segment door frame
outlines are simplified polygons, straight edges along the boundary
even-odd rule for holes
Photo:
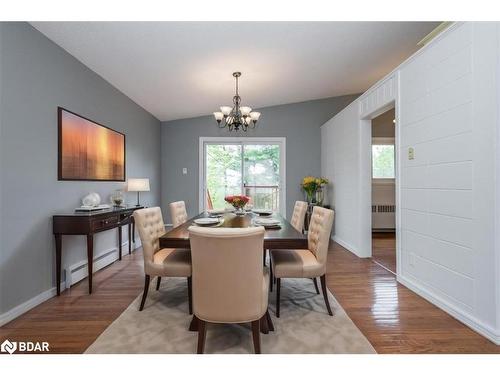
[[[372,119],[393,108],[395,109],[395,135],[394,139],[395,155],[395,203],[396,207],[395,211],[396,255],[396,276],[400,275],[401,267],[401,212],[400,189],[401,161],[400,138],[400,130],[399,95],[397,90],[394,99],[383,105],[378,106],[369,113],[360,118],[361,139],[361,153],[360,168],[363,172],[361,174],[361,186],[366,187],[360,195],[361,199],[371,204],[362,206],[370,207],[362,215],[367,215],[368,220],[364,220],[363,233],[366,237],[363,242],[367,245],[366,253],[372,256],[372,230],[371,215],[372,193],[372,153],[371,149],[372,143]]]
[[[199,175],[198,179],[199,193],[198,205],[199,207],[199,212],[205,211],[205,201],[206,191],[205,178],[206,174],[205,163],[205,146],[208,144],[239,144],[243,145],[248,144],[276,144],[280,145],[280,192],[279,196],[280,202],[280,207],[279,212],[286,218],[286,137],[199,137]]]

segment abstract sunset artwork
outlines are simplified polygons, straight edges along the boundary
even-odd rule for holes
[[[125,181],[125,135],[78,115],[63,108],[58,107],[59,145],[58,180],[84,180],[107,181]]]

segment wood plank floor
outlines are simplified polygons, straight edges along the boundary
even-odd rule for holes
[[[396,273],[396,240],[395,233],[394,232],[390,233],[372,233],[372,259],[388,269],[394,273]]]
[[[329,254],[327,276],[328,286],[350,317],[379,353],[500,353],[500,348],[474,332],[447,314],[396,282],[394,275],[368,259],[360,259],[337,244],[332,243]],[[0,342],[7,338],[18,341],[46,341],[50,343],[51,353],[82,353],[142,291],[143,279],[142,253],[138,250],[132,254],[96,273],[94,277],[94,292],[91,296],[87,295],[87,282],[83,281],[72,288],[38,306],[20,317],[0,328]]]

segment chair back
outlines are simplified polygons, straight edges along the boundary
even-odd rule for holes
[[[191,247],[193,294],[193,304],[194,314],[199,318],[205,321],[223,323],[237,323],[253,321],[262,318],[267,308],[267,288],[264,296],[264,269],[262,264],[264,231],[264,227],[234,228],[206,228],[191,226],[189,232]]]
[[[133,211],[133,216],[135,221],[135,225],[139,233],[143,250],[145,270],[149,269],[149,265],[153,264],[153,258],[155,253],[160,250],[159,243],[159,237],[166,233],[165,228],[160,207],[152,207]]]
[[[184,223],[187,221],[188,217],[186,210],[185,202],[183,201],[177,201],[169,204],[169,205],[173,227],[175,228]]]
[[[327,255],[330,237],[334,216],[334,211],[318,206],[314,206],[312,215],[308,231],[308,248],[316,257],[319,263],[326,266]]]
[[[307,211],[308,205],[306,202],[300,201],[296,201],[295,204],[292,216],[290,222],[291,224],[297,231],[302,232],[304,227],[304,223],[305,217]]]

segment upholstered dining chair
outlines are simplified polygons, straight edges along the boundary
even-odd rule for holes
[[[171,217],[173,228],[175,228],[184,223],[187,221],[188,217],[186,209],[185,202],[183,201],[178,201],[174,202],[171,202],[169,205]]]
[[[234,228],[209,228],[190,226],[189,233],[191,246],[193,270],[193,308],[195,318],[198,322],[198,344],[197,351],[200,355],[204,350],[207,323],[246,323],[251,322],[254,347],[255,353],[260,353],[260,325],[271,323],[270,317],[267,311],[268,303],[268,290],[269,276],[267,270],[262,264],[262,253],[264,234],[264,227]]]
[[[294,208],[290,222],[293,227],[298,231],[302,233],[304,228],[305,215],[306,215],[308,207],[308,203],[303,201],[296,201],[294,207]],[[272,268],[270,265],[271,271],[271,279],[272,281],[270,285],[270,291],[274,290],[273,289],[273,285],[275,282],[274,276],[272,272]],[[319,291],[316,278],[313,278],[314,283],[316,291],[319,295]]]
[[[298,231],[302,233],[303,232],[305,217],[307,210],[308,206],[307,202],[301,201],[296,201],[295,204],[292,216],[290,222],[293,227]]]
[[[313,278],[320,277],[323,296],[329,315],[333,315],[329,302],[326,284],[326,265],[328,248],[334,216],[334,211],[322,207],[314,206],[308,232],[308,249],[288,250],[271,250],[271,262],[273,274],[277,281],[276,290],[276,316],[280,317],[280,298],[281,280],[285,278]]]
[[[189,249],[183,249],[159,248],[159,237],[165,233],[165,228],[160,207],[152,207],[136,210],[133,214],[136,226],[138,230],[143,249],[144,261],[145,282],[144,289],[139,311],[143,311],[149,288],[151,277],[157,277],[157,291],[159,288],[161,277],[186,277],[188,286],[189,313],[192,314],[191,277],[191,255]]]

